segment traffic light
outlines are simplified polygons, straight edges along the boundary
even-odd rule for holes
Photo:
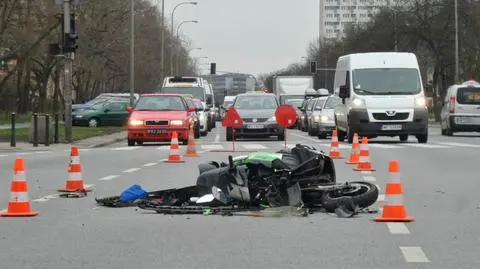
[[[315,61],[311,61],[310,64],[310,72],[314,74],[317,72],[317,62]]]
[[[65,41],[63,53],[75,53],[78,48],[78,46],[77,41],[78,37],[76,33],[69,33],[65,34]]]
[[[210,65],[210,74],[212,75],[216,74],[216,63],[212,62]]]

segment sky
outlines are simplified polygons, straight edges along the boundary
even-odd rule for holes
[[[192,43],[190,48],[199,47],[203,50],[193,50],[190,55],[194,57],[208,57],[208,59],[200,59],[201,63],[217,62],[217,71],[222,71],[246,73],[257,75],[270,72],[287,67],[290,63],[301,62],[306,55],[309,42],[317,38],[318,34],[319,0],[196,0],[199,5],[183,5],[177,8],[174,15],[175,23],[175,29],[181,21],[198,20],[198,24],[186,23],[181,26],[180,35],[186,36]],[[185,0],[165,0],[165,15],[169,23],[171,20],[171,13],[174,7]],[[208,72],[210,66],[204,65],[200,67],[203,73]],[[151,0],[161,8],[161,0]]]

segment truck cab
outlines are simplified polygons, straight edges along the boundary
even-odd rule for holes
[[[335,74],[334,87],[335,95],[341,98],[342,102],[335,110],[335,123],[338,134],[338,139],[342,141],[346,138],[352,144],[354,133],[371,138],[382,136],[387,136],[391,137],[398,136],[401,142],[407,142],[409,134],[417,137],[418,143],[427,143],[428,137],[428,113],[421,76],[417,59],[414,53],[379,52],[375,53],[364,53],[352,54],[339,57]]]

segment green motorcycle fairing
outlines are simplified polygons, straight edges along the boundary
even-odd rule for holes
[[[276,164],[282,163],[282,160],[283,154],[277,153],[260,152],[256,152],[246,155],[244,155],[233,157],[233,161],[235,165],[259,164],[261,164],[269,168],[280,168],[284,168],[283,164],[278,167]]]

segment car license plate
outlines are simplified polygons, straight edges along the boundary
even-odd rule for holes
[[[400,124],[396,125],[382,125],[382,131],[389,131],[402,130],[402,125]]]
[[[156,135],[162,134],[166,134],[167,132],[167,130],[165,129],[147,129],[147,134]]]
[[[455,117],[455,123],[458,124],[475,125],[480,125],[480,118],[478,117]]]
[[[247,125],[247,128],[250,129],[263,129],[264,127],[264,125],[254,124],[252,125]]]

